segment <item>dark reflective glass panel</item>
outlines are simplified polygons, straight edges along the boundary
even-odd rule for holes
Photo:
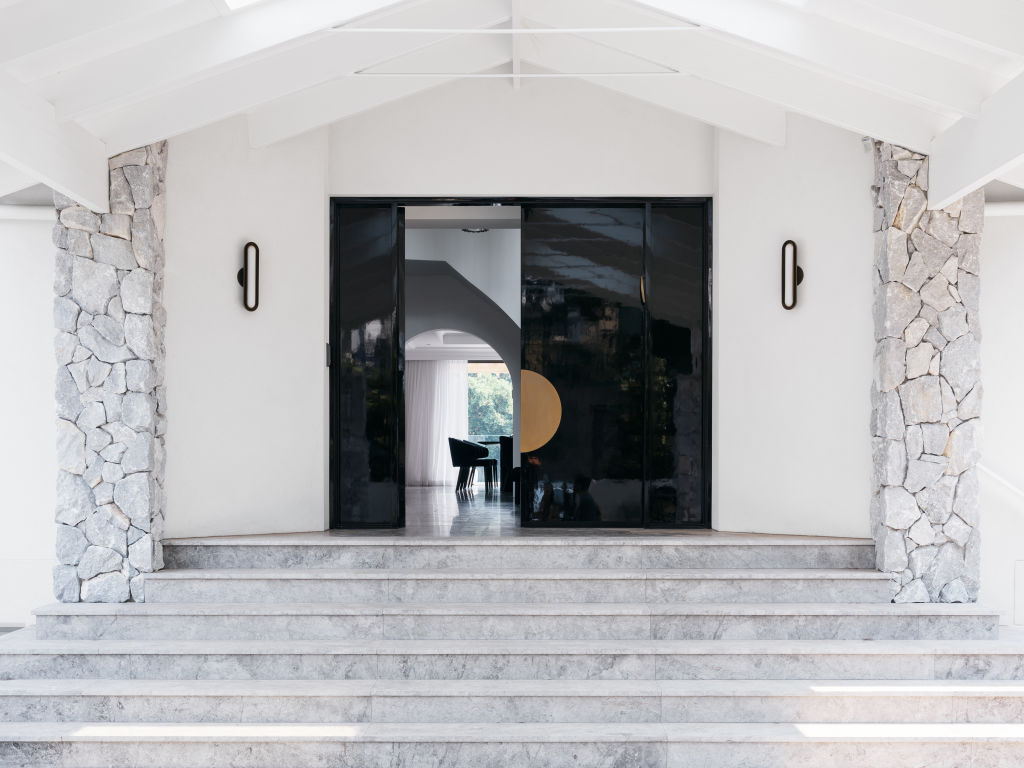
[[[399,527],[404,525],[404,396],[403,392],[404,326],[402,309],[403,275],[401,213],[395,206],[348,206],[335,203],[332,207],[332,259],[331,442],[332,472],[331,527]]]
[[[522,368],[545,376],[559,394],[562,409],[560,425],[549,443],[522,456],[522,524],[535,526],[642,525],[644,394],[644,315],[640,292],[640,277],[643,260],[644,206],[583,206],[524,206],[522,238]]]
[[[660,206],[652,203],[648,231],[646,298],[648,315],[648,365],[647,484],[648,526],[697,525],[705,521],[705,494],[704,453],[706,442],[705,385],[706,263],[707,208],[704,204],[685,206]]]

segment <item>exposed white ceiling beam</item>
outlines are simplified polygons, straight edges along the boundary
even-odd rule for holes
[[[397,0],[347,0],[343,4],[333,0],[269,0],[256,5],[150,42],[142,49],[130,48],[38,82],[41,93],[56,106],[58,116],[64,119],[77,119],[126,105],[196,81],[201,77],[223,71],[245,60],[253,60],[280,52],[273,50],[316,34],[329,35],[329,27],[396,5]]]
[[[860,0],[860,2],[912,20],[916,23],[940,31],[952,38],[964,40],[1018,56],[1024,56],[1024,37],[1020,34],[1024,26],[1024,5],[1017,0],[973,0],[967,5],[961,0]]]
[[[898,13],[896,9],[904,6],[897,2],[866,0],[804,0],[801,9],[873,34],[879,35],[899,42],[1007,79],[1016,75],[1022,69],[1018,57],[1002,50],[995,49],[975,39],[950,34],[942,28],[928,25],[929,20]],[[1019,7],[1016,0],[993,0],[1001,5]],[[969,15],[978,14],[976,5],[971,4]],[[772,0],[784,4],[788,0]],[[958,4],[961,11],[966,7]]]
[[[681,33],[591,33],[584,37],[775,104],[785,109],[856,132],[880,138],[923,151],[927,149],[933,137],[953,121],[936,113],[845,82],[719,36],[698,31]],[[549,27],[563,27],[591,9],[610,4],[595,0],[561,0],[558,4],[536,0],[529,7],[530,18]],[[651,22],[654,13],[632,6],[620,5],[608,19],[626,27]]]
[[[1003,171],[996,180],[1024,189],[1024,163]]]
[[[757,0],[641,0],[644,5],[735,37],[791,61],[797,59],[852,83],[956,114],[977,114],[982,101],[995,86],[987,74],[889,39],[803,12],[789,5],[765,3]]]
[[[36,51],[45,50],[82,36],[102,30],[123,21],[142,18],[175,4],[181,0],[81,0],[34,0],[0,10],[0,61],[6,62]]]
[[[9,194],[20,191],[37,183],[32,176],[5,163],[0,162],[0,198]]]
[[[672,111],[762,142],[778,146],[784,145],[786,138],[786,116],[784,110],[743,93],[685,75],[677,75],[670,77],[587,77],[588,81],[622,94],[648,102]],[[647,72],[662,68],[659,64],[576,36],[567,36],[556,41],[541,36],[523,38],[522,55],[528,61],[552,71],[584,72],[588,71]]]
[[[407,33],[391,35],[329,35],[315,38],[305,44],[288,47],[278,53],[203,79],[186,87],[81,121],[86,129],[105,140],[112,154],[195,129],[291,95],[302,93],[321,93],[332,101],[328,104],[310,104],[311,111],[348,107],[336,100],[350,96],[358,101],[372,96],[372,87],[381,85],[379,79],[348,91],[346,96],[329,88],[316,90],[324,83],[446,39],[440,34]],[[502,0],[475,0],[468,8],[459,0],[436,0],[432,3],[405,6],[386,14],[389,23],[413,27],[429,21],[446,20],[448,14],[459,14],[466,20],[485,25],[506,21],[507,8]],[[390,98],[396,98],[432,85],[422,82],[400,87],[387,87],[383,93]]]
[[[182,0],[147,14],[139,12],[126,14],[120,19],[111,19],[106,27],[89,31],[88,27],[75,30],[74,37],[63,39],[7,62],[6,67],[11,74],[24,82],[31,82],[57,74],[127,49],[143,45],[159,38],[216,18],[218,14],[211,0]],[[76,7],[84,7],[83,3],[77,0]],[[137,12],[146,7],[140,3]]]
[[[518,34],[513,34],[511,40],[511,54],[513,78],[513,88],[518,90],[521,86],[521,81],[520,77],[521,69],[521,36]],[[511,22],[511,26],[513,30],[520,28],[522,24],[521,5],[520,0],[511,0],[512,7]]]
[[[929,189],[929,205],[933,208],[942,208],[1012,169],[1024,160],[1024,75],[1020,75],[990,97],[983,106],[981,116],[977,119],[963,118],[934,139],[930,152]]]
[[[431,77],[396,78],[362,75],[341,78],[291,95],[249,113],[250,144],[255,147],[265,146],[366,111],[387,103],[457,79],[443,76]],[[421,72],[457,66],[468,72],[492,70],[496,67],[510,65],[507,42],[499,38],[460,36],[405,56],[401,56],[375,66],[374,70],[417,68]]]
[[[57,123],[52,106],[38,97],[8,75],[0,73],[0,155],[0,161],[98,212],[109,211],[107,154],[104,144],[74,123]]]

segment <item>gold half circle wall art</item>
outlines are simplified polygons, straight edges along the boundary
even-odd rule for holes
[[[521,419],[520,450],[524,453],[535,451],[548,443],[558,430],[562,415],[562,405],[557,391],[550,381],[541,374],[523,369],[521,373]]]

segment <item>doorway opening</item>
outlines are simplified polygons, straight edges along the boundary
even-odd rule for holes
[[[445,443],[452,438],[448,460],[466,470],[455,477],[456,485],[475,471],[474,482],[464,484],[469,497],[513,494],[522,510],[514,519],[523,527],[710,528],[710,199],[331,200],[331,528],[419,527],[414,517],[434,499],[449,501],[460,496],[450,483],[455,466],[440,470]],[[444,403],[425,399],[426,376],[449,392]],[[423,443],[428,425],[432,473],[426,473]],[[441,416],[447,410],[465,410],[465,423]],[[451,393],[454,367],[463,384],[457,399]],[[468,455],[453,441],[477,444]],[[477,411],[470,429],[470,398]]]

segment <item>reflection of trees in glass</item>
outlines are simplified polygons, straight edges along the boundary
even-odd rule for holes
[[[469,427],[468,431],[470,435],[503,435],[512,433],[512,389],[511,378],[508,373],[472,372],[468,373],[468,407]]]

